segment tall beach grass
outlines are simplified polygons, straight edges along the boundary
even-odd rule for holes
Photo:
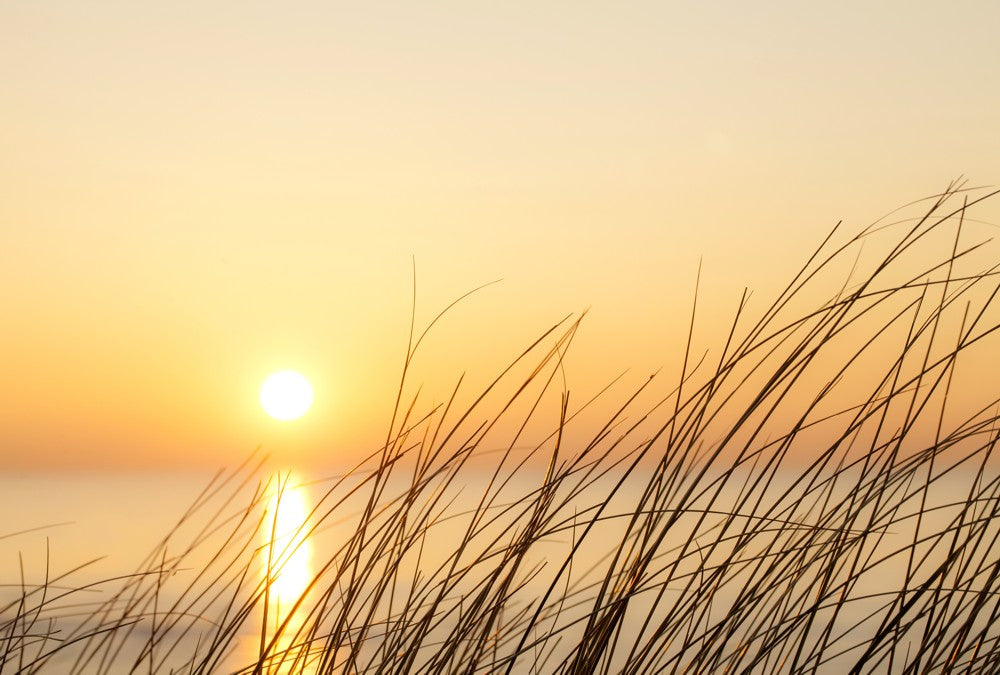
[[[832,230],[779,295],[755,310],[746,292],[734,299],[729,331],[704,345],[693,339],[701,315],[694,297],[687,348],[676,356],[679,376],[664,384],[659,374],[624,391],[625,379],[594,396],[580,397],[563,386],[564,358],[581,324],[579,316],[559,321],[530,344],[483,391],[468,397],[461,385],[439,406],[411,393],[408,370],[427,333],[413,330],[385,443],[345,475],[310,481],[308,511],[292,533],[279,531],[280,502],[299,488],[286,473],[267,478],[262,456],[216,476],[140,566],[115,578],[78,582],[87,568],[25,570],[11,601],[0,609],[0,673],[61,673],[814,673],[1000,672],[1000,471],[993,451],[1000,438],[997,374],[999,262],[973,210],[994,192],[955,185],[851,236]],[[309,577],[294,598],[279,597],[275,585],[305,546],[312,557]],[[603,405],[608,412],[602,425],[582,421]]]

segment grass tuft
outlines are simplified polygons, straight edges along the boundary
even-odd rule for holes
[[[409,391],[409,364],[426,335],[413,328],[386,443],[346,475],[298,486],[286,475],[266,479],[259,453],[233,471],[218,474],[144,562],[130,574],[91,583],[74,584],[86,566],[19,584],[15,599],[0,609],[0,672],[121,673],[662,673],[1000,672],[1000,473],[994,451],[1000,437],[1000,404],[985,367],[998,344],[998,266],[985,238],[977,240],[966,211],[997,193],[955,185],[916,205],[919,216],[881,222],[845,238],[835,228],[775,299],[755,315],[744,290],[724,339],[704,349],[693,340],[699,319],[696,302],[678,377],[659,394],[660,374],[626,392],[596,431],[581,414],[606,401],[622,382],[577,405],[559,374],[582,317],[562,319],[530,344],[482,391],[460,405],[461,380],[446,403],[426,409]],[[304,514],[289,530],[279,515],[298,490],[311,495]],[[307,553],[310,561],[293,594],[279,589]],[[537,443],[527,441],[543,423],[548,430]]]

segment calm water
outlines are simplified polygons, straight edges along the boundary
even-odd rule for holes
[[[0,562],[0,580],[6,602],[20,596],[22,580],[27,588],[102,556],[54,587],[76,587],[138,570],[168,532],[175,531],[175,539],[156,554],[164,559],[183,550],[186,543],[205,535],[209,544],[199,548],[208,551],[220,535],[200,532],[211,513],[237,514],[252,494],[253,484],[239,491],[239,497],[226,505],[220,498],[188,522],[177,523],[208,483],[210,476],[202,473],[183,474],[40,474],[0,477]],[[297,531],[324,490],[327,483],[304,484],[286,492],[278,509],[272,497],[261,499],[262,512],[279,516],[266,521],[278,542],[295,542],[295,554],[283,557],[281,545],[267,550],[265,537],[258,539],[258,561],[267,553],[281,571],[272,586],[271,622],[278,623],[303,591],[319,566],[353,531],[352,517],[362,504],[358,500],[344,502],[321,530],[300,546]],[[475,505],[487,478],[482,475],[482,484],[466,483],[458,487],[449,512],[456,517],[441,521],[427,540],[421,563],[429,570],[448,556],[466,523],[461,514]],[[60,601],[61,631],[71,631],[75,614],[108,597],[111,588],[101,584]],[[195,553],[173,575],[179,579],[164,584],[161,605],[166,606],[197,578],[200,560]],[[259,633],[249,630],[235,641],[229,658],[218,666],[221,671],[252,661],[259,648]],[[580,570],[596,562],[620,533],[624,518],[606,525],[605,537],[597,537],[579,554]],[[535,554],[538,562],[559,561],[574,538],[569,529],[540,546]],[[932,496],[932,503],[947,503],[968,490],[969,475],[950,477]],[[507,487],[510,496],[528,494],[541,477],[528,471]],[[930,532],[944,527],[952,513],[945,509],[929,512],[922,528]],[[858,592],[885,590],[886,580],[894,577],[889,566],[870,579],[869,589],[860,584]],[[607,512],[626,512],[638,492],[626,489]],[[600,491],[611,484],[604,482],[579,498],[580,509],[601,502]],[[884,546],[897,546],[912,534],[899,527],[887,535]],[[130,648],[140,650],[150,634],[140,626],[129,639]],[[181,639],[176,654],[196,647],[198,630]],[[861,622],[869,606],[858,605],[844,621],[848,625]],[[528,589],[537,594],[549,581],[542,573]],[[716,507],[735,502],[736,494],[724,495]],[[678,524],[677,541],[684,541],[686,523]],[[796,476],[785,474],[775,482],[789,484]],[[256,613],[250,626],[259,629],[262,614]],[[259,563],[251,575],[263,576],[264,565]],[[724,608],[726,593],[718,596]]]

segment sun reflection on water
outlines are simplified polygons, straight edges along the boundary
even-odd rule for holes
[[[312,568],[312,545],[305,535],[306,520],[308,512],[303,486],[286,487],[272,498],[268,507],[269,522],[272,531],[267,533],[271,566],[269,578],[272,599],[287,607],[291,607],[301,596],[309,584]]]
[[[266,640],[268,644],[277,636],[269,655],[270,666],[263,671],[275,675],[282,673],[309,673],[313,670],[303,664],[307,652],[301,645],[309,641],[304,632],[304,611],[296,611],[295,606],[307,591],[314,574],[312,559],[312,543],[307,535],[309,510],[307,489],[286,478],[269,501],[263,530],[266,548],[262,566],[262,574],[268,588],[266,616]]]

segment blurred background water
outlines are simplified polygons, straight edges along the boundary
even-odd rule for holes
[[[205,473],[32,474],[0,477],[0,512],[4,513],[0,544],[0,577],[4,605],[17,600],[23,588],[29,589],[91,560],[100,559],[55,584],[47,594],[53,599],[60,589],[78,588],[116,576],[135,572],[202,492],[211,477]],[[283,570],[273,579],[269,626],[277,625],[317,573],[355,530],[355,519],[365,496],[362,492],[338,507],[287,562],[273,565]],[[455,487],[455,499],[427,538],[419,567],[425,575],[453,552],[489,479],[483,472]],[[846,606],[836,625],[859,638],[878,625],[868,614],[877,611],[884,599],[867,595],[894,589],[903,578],[907,556],[898,556],[872,569],[851,592],[860,599]],[[276,518],[265,522],[264,528],[282,542],[301,536],[297,531],[328,486],[328,481],[309,482],[304,475],[290,479]],[[943,532],[968,493],[975,476],[966,470],[940,480],[930,492],[921,531],[928,535]],[[537,600],[547,587],[582,528],[567,527],[540,543],[527,561],[542,565],[522,592],[524,602]],[[715,514],[696,526],[697,509],[677,522],[663,546],[665,559],[697,529],[699,544],[711,543],[726,509],[736,509],[736,482],[714,503]],[[574,558],[574,582],[584,582],[591,567],[599,570],[623,533],[627,517],[605,521]],[[79,613],[108,598],[115,584],[99,584],[57,600],[46,608],[45,617],[57,617],[55,636],[70,634]],[[254,662],[259,648],[262,609],[256,609],[218,667],[226,671]],[[211,616],[193,618],[193,628],[170,654],[162,654],[163,663],[182,665],[211,632]],[[214,549],[208,545],[187,560],[163,588],[161,612],[197,577],[199,560]],[[874,558],[906,546],[913,535],[914,520],[895,523],[871,551]],[[577,510],[581,525],[588,510],[601,504],[616,477],[608,474],[562,511]],[[646,474],[639,474],[606,507],[606,514],[628,514],[634,506]],[[529,471],[520,473],[505,489],[514,502],[498,499],[496,504],[517,504],[516,495],[527,496],[541,483],[542,474]],[[177,529],[166,555],[171,555],[206,522],[207,509]],[[140,621],[122,649],[140,654],[149,636],[149,626]],[[710,618],[721,619],[738,589],[735,585],[716,594]],[[775,496],[798,477],[788,471],[773,478],[769,494]],[[924,565],[936,564],[946,547],[923,547]],[[267,536],[261,538],[254,575],[263,576]],[[654,593],[645,593],[636,601],[634,611],[647,609]],[[109,672],[128,672],[135,658],[125,658]],[[747,553],[764,546],[777,531],[772,527]],[[68,669],[76,654],[67,649],[67,658],[52,661]],[[913,514],[919,501],[913,497],[900,512]],[[237,498],[226,507],[234,514],[246,505]],[[669,591],[660,601],[666,609],[677,598]],[[247,503],[253,494],[253,483],[239,493]],[[827,665],[833,669],[850,661],[850,654]],[[280,545],[269,551],[275,564],[281,556]],[[266,512],[274,515],[274,500],[262,502]],[[505,521],[502,517],[492,530],[502,533]],[[724,544],[714,556],[732,549]],[[808,509],[804,503],[799,510],[804,519]],[[404,581],[415,569],[400,574]]]

